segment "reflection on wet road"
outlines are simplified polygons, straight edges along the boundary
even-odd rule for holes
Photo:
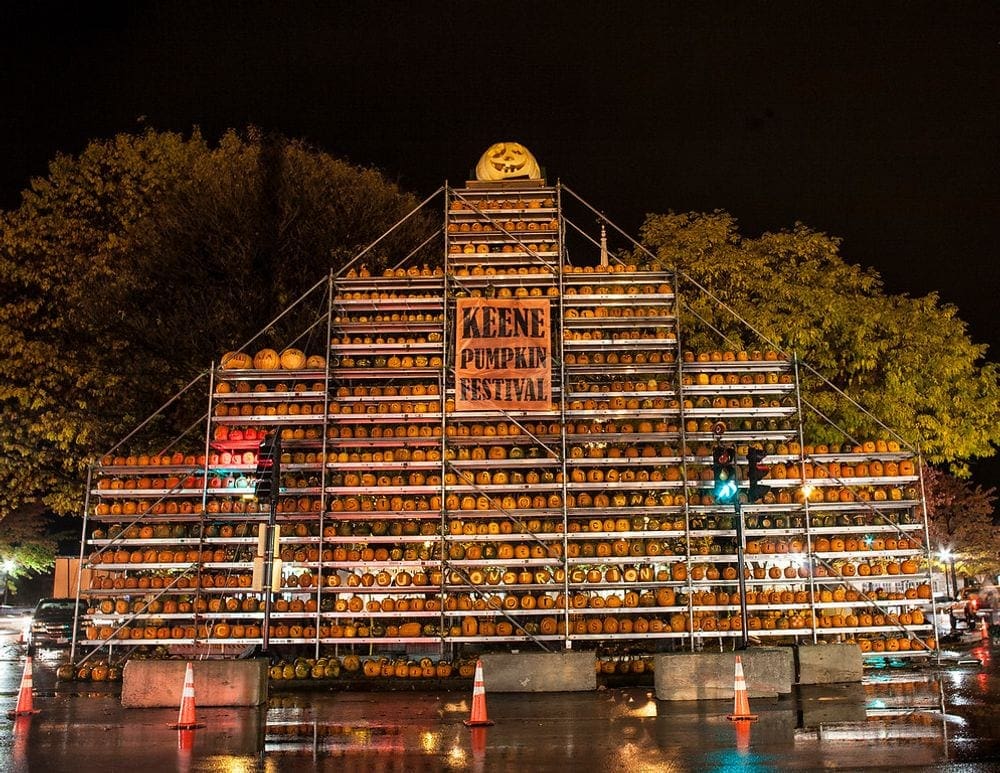
[[[633,771],[874,769],[995,770],[1000,756],[1000,675],[992,653],[981,648],[971,653],[983,661],[983,667],[891,668],[869,673],[864,683],[802,688],[793,696],[752,702],[761,719],[747,726],[726,721],[730,702],[672,703],[655,701],[650,687],[563,694],[490,694],[487,699],[493,727],[470,729],[461,724],[469,715],[472,694],[409,692],[353,693],[326,691],[274,694],[268,706],[257,709],[197,708],[204,730],[178,732],[169,728],[177,709],[124,710],[114,693],[54,690],[50,664],[40,663],[36,704],[43,713],[17,724],[6,718],[0,738],[0,763],[6,770],[59,771],[72,770],[213,771],[231,773],[258,771],[509,771]],[[18,650],[0,648],[0,708],[5,712],[14,706],[22,661]]]

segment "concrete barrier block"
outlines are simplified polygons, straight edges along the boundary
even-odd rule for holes
[[[818,645],[802,645],[797,647],[798,665],[798,683],[804,685],[849,682],[860,682],[863,676],[863,661],[859,647],[855,644],[839,643]]]
[[[749,697],[774,697],[791,692],[794,681],[794,657],[790,647],[758,647],[745,650],[738,653],[673,653],[657,655],[654,660],[655,692],[658,699],[671,701],[729,699],[734,698],[735,656],[740,654]]]
[[[268,693],[268,662],[261,660],[214,660],[192,661],[193,667],[196,706],[256,706],[266,702]],[[121,700],[123,707],[138,708],[180,706],[187,661],[175,660],[129,660],[123,670]]]
[[[484,684],[487,692],[559,692],[597,690],[596,657],[593,652],[566,652],[562,653],[488,653],[480,656],[483,664]]]

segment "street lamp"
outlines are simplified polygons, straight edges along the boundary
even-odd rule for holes
[[[939,552],[942,560],[950,569],[950,574],[952,593],[952,598],[957,599],[958,595],[957,578],[955,564],[955,555],[950,548],[941,547]]]
[[[8,590],[9,578],[16,567],[16,562],[12,558],[7,558],[2,562],[3,574],[3,595],[2,606],[7,606],[8,598]]]

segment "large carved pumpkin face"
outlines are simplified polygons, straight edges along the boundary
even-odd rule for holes
[[[476,178],[481,181],[494,181],[512,179],[541,179],[540,169],[533,155],[521,143],[511,142],[501,142],[493,145],[482,155],[476,167]]]

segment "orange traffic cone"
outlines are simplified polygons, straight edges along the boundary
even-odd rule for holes
[[[737,654],[735,663],[734,698],[734,711],[726,717],[732,721],[753,721],[758,719],[758,715],[751,713],[749,707],[747,686],[744,675],[742,666],[741,657]]]
[[[466,726],[472,727],[493,725],[494,723],[487,718],[486,697],[484,684],[483,669],[481,660],[477,660],[474,680],[473,701],[470,719],[463,721]]]
[[[36,714],[40,712],[33,707],[32,656],[27,656],[20,686],[16,708],[12,711],[7,712],[7,716],[11,718]]]
[[[990,639],[989,628],[986,619],[984,618],[981,624],[981,641],[988,643]]]
[[[170,726],[180,730],[191,730],[203,727],[206,725],[197,723],[195,715],[195,696],[193,666],[191,663],[187,663],[180,707],[178,723]]]

